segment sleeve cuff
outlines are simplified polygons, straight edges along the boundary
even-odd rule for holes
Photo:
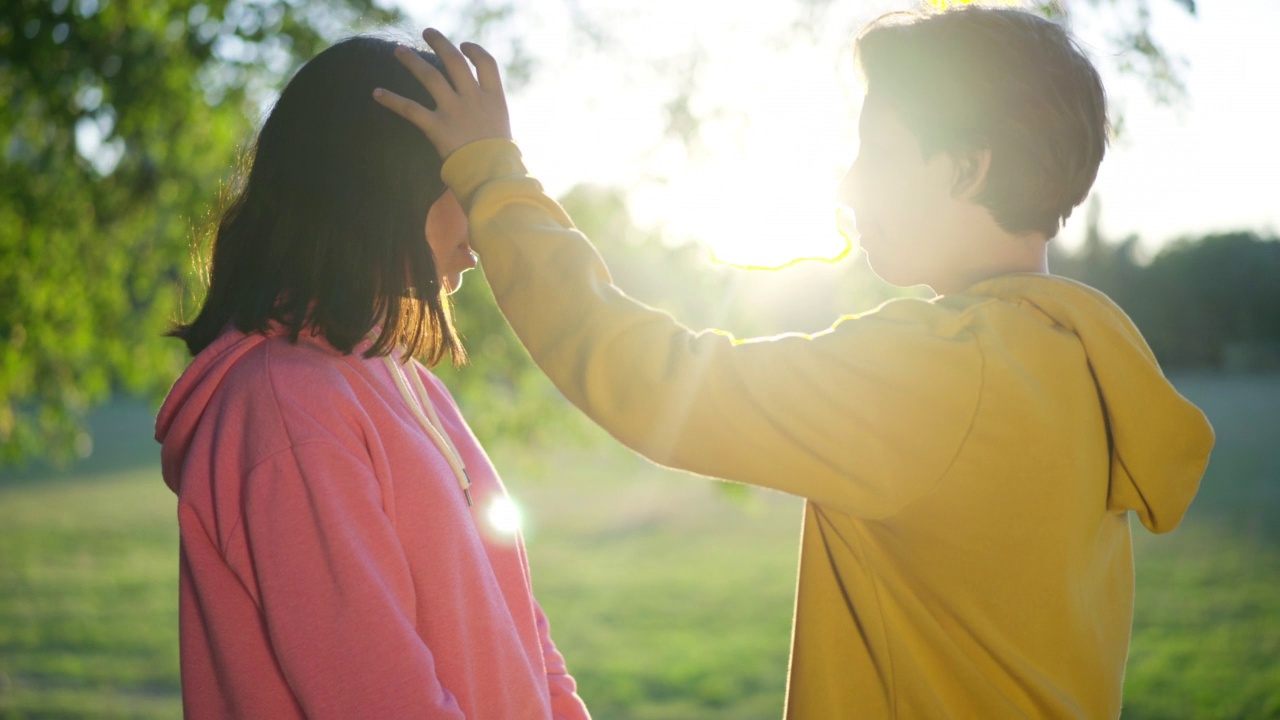
[[[490,138],[471,142],[453,152],[443,163],[441,174],[443,180],[454,192],[464,209],[469,212],[476,193],[482,185],[491,180],[502,177],[527,177],[527,171],[523,164],[519,148],[510,139]]]

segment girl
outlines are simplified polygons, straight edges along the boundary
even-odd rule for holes
[[[371,90],[383,86],[432,108],[435,103],[394,56],[396,42],[358,36],[339,43],[306,63],[290,81],[260,131],[245,184],[220,220],[214,245],[208,295],[196,319],[173,330],[195,357],[169,394],[156,421],[165,481],[177,493],[181,546],[180,591],[181,668],[187,718],[588,718],[532,592],[521,536],[491,527],[482,519],[493,504],[507,501],[504,486],[443,385],[414,356],[435,364],[448,352],[457,363],[463,356],[446,300],[475,262],[462,209],[440,179],[441,158],[420,132],[373,102]]]

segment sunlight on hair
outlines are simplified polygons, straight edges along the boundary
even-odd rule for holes
[[[501,497],[491,503],[486,513],[487,520],[494,529],[506,534],[513,534],[521,529],[522,524],[520,508],[509,498]]]

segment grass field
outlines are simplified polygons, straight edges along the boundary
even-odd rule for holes
[[[792,498],[756,491],[743,502],[730,500],[714,483],[658,470],[615,447],[527,454],[514,447],[490,447],[512,493],[525,510],[525,529],[537,592],[584,696],[597,718],[746,720],[781,717],[801,504]],[[91,460],[63,473],[40,469],[0,477],[0,718],[172,718],[180,716],[176,605],[176,539],[172,496],[159,479],[146,409],[126,402],[97,417],[97,450]],[[1152,537],[1135,524],[1138,588],[1135,628],[1126,687],[1125,718],[1280,718],[1280,378],[1182,377],[1177,383],[1212,419],[1220,437],[1203,489],[1183,527],[1170,536]]]

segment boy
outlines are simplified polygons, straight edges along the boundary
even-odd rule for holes
[[[1132,618],[1133,576],[1128,510],[1154,533],[1174,529],[1196,493],[1214,438],[1205,417],[1169,385],[1138,331],[1120,309],[1096,290],[1047,274],[1046,243],[1089,190],[1104,152],[1108,126],[1103,89],[1094,68],[1060,26],[1022,10],[967,7],[942,13],[888,15],[860,34],[856,52],[867,85],[858,157],[841,188],[841,199],[854,208],[864,249],[875,272],[896,285],[928,284],[939,297],[894,301],[818,333],[739,341],[720,333],[695,333],[618,291],[597,254],[525,170],[512,142],[496,63],[480,47],[463,44],[467,60],[434,30],[423,35],[443,59],[457,90],[409,52],[402,58],[440,103],[434,112],[380,91],[378,100],[418,125],[447,159],[442,175],[469,210],[473,243],[501,308],[534,359],[570,400],[622,442],[660,464],[806,497],[787,704],[788,718],[913,717],[1117,717]]]

